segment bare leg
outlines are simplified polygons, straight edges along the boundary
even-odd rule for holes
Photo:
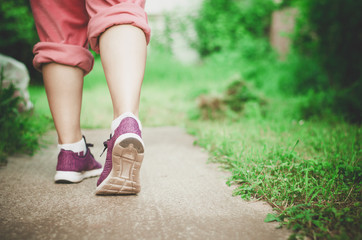
[[[42,69],[43,77],[49,105],[54,122],[58,135],[58,140],[59,144],[74,143],[80,141],[82,138],[80,126],[80,115],[82,98],[83,78],[84,72],[80,68],[53,63],[43,65]]]
[[[129,25],[117,25],[109,29],[100,36],[100,49],[101,59],[108,85],[112,100],[114,113],[114,119],[125,112],[131,112],[137,116],[138,116],[141,87],[143,80],[146,60],[147,50],[146,38],[143,31],[136,27]]]

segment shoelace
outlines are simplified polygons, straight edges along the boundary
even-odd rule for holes
[[[100,156],[100,158],[108,147],[108,143],[111,139],[112,135],[110,134],[109,140],[108,138],[107,140],[103,142],[104,148]]]
[[[83,134],[82,138],[83,137],[86,147],[86,153],[83,154],[89,153],[88,152],[88,148],[93,147],[94,147],[94,144],[90,143],[87,143],[85,136]],[[90,154],[93,156],[91,153]]]
[[[85,136],[84,135],[82,136],[86,145],[86,148],[90,147],[94,147],[94,144],[90,143],[87,143]]]

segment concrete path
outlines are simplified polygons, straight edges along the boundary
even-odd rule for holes
[[[260,202],[246,202],[237,197],[232,197],[232,189],[226,186],[225,180],[229,174],[219,170],[216,164],[207,164],[207,154],[201,149],[193,145],[194,139],[179,128],[173,127],[144,129],[144,138],[146,145],[146,153],[141,172],[142,191],[138,196],[95,196],[94,192],[97,178],[88,179],[78,184],[53,184],[57,153],[56,144],[52,144],[32,157],[10,157],[7,167],[0,169],[0,239],[143,239],[285,239],[289,236],[287,230],[276,230],[277,224],[263,222],[266,214],[272,210],[267,204]],[[96,157],[102,152],[103,142],[109,135],[108,130],[89,130],[85,132],[88,142],[96,144],[92,151]],[[46,137],[55,140],[55,132]],[[100,160],[104,163],[105,153]]]

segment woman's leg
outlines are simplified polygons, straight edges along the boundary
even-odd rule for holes
[[[36,69],[42,72],[50,108],[58,135],[59,144],[64,144],[75,143],[82,139],[80,127],[80,115],[82,96],[83,76],[91,70],[93,65],[93,55],[88,51],[87,26],[89,19],[85,4],[85,0],[76,1],[70,0],[59,1],[37,0],[32,0],[31,4],[40,42],[35,45],[33,50],[35,55],[33,62]]]
[[[59,144],[66,144],[78,142],[82,139],[80,124],[80,117],[82,97],[83,79],[84,71],[77,67],[68,66],[55,63],[50,63],[48,64],[44,64],[42,68],[43,77],[49,105],[57,132]]]
[[[147,50],[147,45],[144,32],[139,28],[129,25],[118,25],[110,28],[101,35],[99,42],[101,58],[102,63],[107,81],[113,104],[114,118],[116,118],[126,112],[131,112],[137,116],[138,116],[140,93],[144,74]]]
[[[144,145],[141,134],[142,127],[138,117],[139,102],[145,67],[147,48],[146,48],[150,35],[150,29],[147,22],[147,16],[144,10],[145,0],[87,0],[87,8],[90,19],[88,27],[88,35],[92,49],[101,54],[102,63],[112,100],[114,113],[114,119],[111,126],[112,134],[106,145],[108,149],[104,169],[97,183],[96,194],[137,194],[140,190],[140,181],[139,174],[144,152]]]
[[[125,112],[131,112],[138,117],[138,109],[140,93],[144,73],[147,49],[146,47],[150,39],[150,29],[147,20],[147,15],[144,10],[145,0],[87,0],[87,11],[90,18],[88,26],[88,39],[93,50],[100,54],[105,74],[112,99],[114,114],[114,118],[116,118]]]
[[[58,135],[58,140],[60,149],[54,178],[55,182],[79,182],[86,178],[100,175],[102,171],[102,165],[95,160],[88,147],[84,138],[82,139],[80,127],[80,115],[82,98],[83,76],[91,70],[93,65],[93,57],[88,49],[87,26],[89,19],[85,4],[85,0],[64,0],[60,1],[38,0],[31,0],[31,5],[36,26],[40,41],[34,47],[33,51],[35,55],[33,62],[34,67],[43,73],[44,83],[50,108]]]

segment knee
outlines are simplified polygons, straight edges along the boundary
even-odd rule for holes
[[[90,20],[88,26],[88,37],[91,48],[96,52],[99,53],[99,36],[109,28],[115,25],[121,25],[125,24],[132,25],[141,29],[144,33],[146,38],[147,44],[149,43],[150,39],[151,30],[148,24],[147,14],[144,10],[144,0],[138,1],[125,1],[110,7],[102,8],[97,12],[90,12]]]

